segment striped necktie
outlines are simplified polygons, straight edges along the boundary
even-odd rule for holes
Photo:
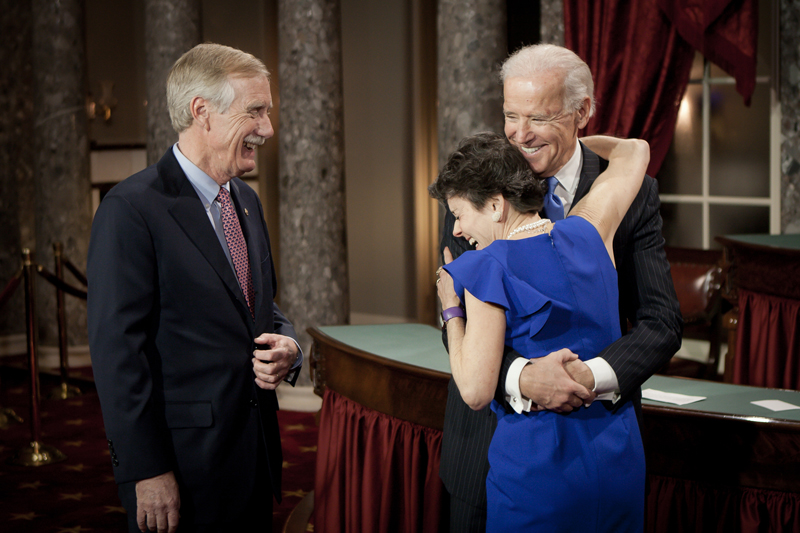
[[[238,217],[231,201],[229,192],[222,186],[216,198],[220,205],[220,213],[225,237],[230,253],[231,258],[238,281],[252,316],[254,316],[254,291],[252,283],[247,245],[243,235]]]
[[[544,216],[554,222],[560,220],[564,220],[564,208],[561,200],[555,193],[555,189],[558,185],[558,181],[556,177],[546,178],[548,190],[544,197],[543,210]]]

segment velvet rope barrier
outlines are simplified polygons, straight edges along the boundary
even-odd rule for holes
[[[0,307],[2,307],[13,295],[16,290],[19,286],[22,280],[23,274],[23,270],[21,267],[9,281],[6,286],[0,294]]]
[[[51,284],[57,289],[71,295],[84,300],[87,298],[87,291],[74,287],[63,281],[40,265],[36,265],[36,272],[44,279]]]
[[[63,399],[79,395],[81,391],[67,382],[68,368],[66,321],[64,293],[83,299],[87,298],[87,291],[74,287],[63,280],[63,268],[70,270],[78,281],[86,285],[86,277],[67,259],[63,258],[63,247],[61,243],[53,243],[56,274],[51,273],[34,261],[33,253],[27,248],[22,251],[22,267],[17,275],[12,278],[0,296],[0,305],[5,304],[24,278],[27,349],[30,379],[30,409],[31,441],[29,445],[17,451],[11,460],[12,464],[27,466],[40,466],[65,459],[65,455],[55,448],[43,443],[41,437],[40,393],[37,333],[35,303],[35,278],[37,273],[56,288],[61,381],[61,386],[51,393],[51,397]]]
[[[77,267],[67,258],[62,255],[61,258],[64,267],[66,267],[72,274],[84,287],[88,286],[88,281],[85,275],[77,269]],[[61,244],[62,243],[54,243],[54,247]]]
[[[41,439],[40,396],[39,390],[37,332],[35,306],[35,285],[36,265],[33,258],[33,253],[27,248],[22,250],[25,296],[27,350],[29,363],[30,387],[30,408],[31,442],[26,446],[18,450],[10,460],[11,464],[26,466],[40,466],[64,460],[66,456],[55,447],[44,444]]]
[[[38,274],[56,288],[56,314],[58,330],[60,369],[61,381],[60,385],[50,392],[49,397],[55,399],[65,399],[78,396],[82,393],[79,388],[68,383],[68,374],[69,370],[66,316],[65,293],[83,300],[87,300],[87,291],[73,286],[65,282],[63,278],[63,271],[66,267],[82,285],[87,286],[86,276],[78,270],[63,254],[63,244],[57,241],[53,245],[55,264],[55,274],[49,272],[41,265],[35,265]]]

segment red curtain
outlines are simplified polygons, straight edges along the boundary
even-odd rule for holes
[[[659,6],[674,25],[681,36],[705,57],[735,78],[737,91],[744,97],[745,103],[748,107],[755,87],[758,16],[757,0],[657,0]]]
[[[621,137],[635,137],[647,140],[651,148],[651,159],[648,174],[656,176],[672,141],[680,103],[686,88],[695,52],[678,34],[675,28],[658,7],[655,0],[591,0],[564,0],[565,46],[579,55],[590,66],[595,82],[596,113],[585,130],[585,134],[608,134]]]
[[[738,330],[733,375],[733,382],[739,384],[800,390],[800,301],[796,300],[767,295],[739,289],[738,298],[739,309]]]
[[[704,533],[711,532],[726,533],[734,531],[744,533],[777,532],[800,532],[800,494],[739,487],[710,486],[690,481],[659,476],[649,475],[646,505],[646,518],[645,531],[656,533]]]
[[[650,143],[652,157],[647,173],[656,176],[672,141],[680,103],[687,85],[695,49],[734,77],[738,90],[748,106],[755,86],[756,47],[758,19],[757,0],[564,0],[565,46],[578,54],[589,66],[594,76],[597,111],[585,130],[586,135],[601,133],[624,137],[641,137]]]
[[[440,524],[441,516],[440,510],[445,501],[445,489],[439,477],[442,432],[388,416],[366,408],[328,389],[324,394],[320,422],[316,469],[314,522],[315,530],[328,533],[377,531],[386,532],[436,532],[447,528],[446,524]]]

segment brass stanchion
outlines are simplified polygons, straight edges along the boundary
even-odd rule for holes
[[[39,406],[39,380],[37,350],[37,331],[36,326],[34,281],[35,275],[32,251],[26,248],[23,251],[23,267],[25,287],[26,327],[30,374],[30,405],[31,443],[16,452],[9,461],[11,464],[26,466],[40,466],[60,461],[66,459],[65,455],[54,447],[46,445],[41,442],[41,428]]]
[[[56,285],[57,317],[61,383],[59,386],[50,391],[49,398],[54,399],[65,399],[81,395],[81,390],[77,387],[68,383],[68,367],[69,369],[65,302],[64,297],[64,291]],[[57,242],[53,244],[55,267],[55,275],[59,280],[63,281],[63,246],[61,242]]]

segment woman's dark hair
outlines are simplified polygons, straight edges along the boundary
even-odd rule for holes
[[[537,212],[541,210],[546,189],[546,182],[534,176],[533,171],[520,151],[501,135],[490,132],[483,132],[464,138],[456,150],[452,153],[436,179],[428,188],[430,195],[446,206],[447,200],[453,197],[461,197],[468,201],[477,209],[482,209],[491,198],[500,193],[520,213]]]

